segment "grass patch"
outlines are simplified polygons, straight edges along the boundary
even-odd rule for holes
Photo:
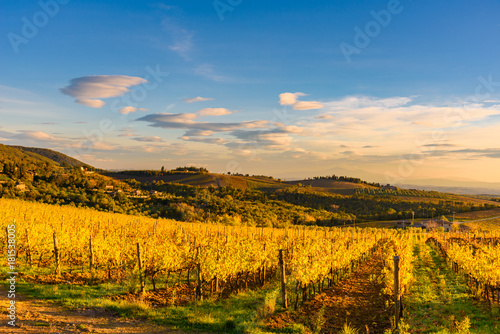
[[[28,296],[34,299],[51,300],[69,309],[88,308],[96,310],[105,309],[115,314],[126,318],[151,320],[159,325],[163,325],[173,329],[180,329],[186,331],[197,331],[217,333],[266,333],[264,320],[276,311],[280,311],[278,282],[268,283],[261,289],[241,293],[222,300],[210,299],[190,303],[184,306],[170,307],[155,307],[139,299],[134,301],[113,301],[105,297],[126,292],[128,288],[127,283],[107,283],[92,285],[50,284],[52,285],[35,284],[24,281],[20,276],[16,286],[20,295]],[[285,333],[305,333],[304,327],[292,325],[282,332]]]
[[[500,318],[493,316],[487,306],[475,301],[469,291],[463,277],[455,274],[449,269],[444,261],[434,248],[426,244],[417,244],[415,248],[416,262],[414,266],[414,275],[416,282],[410,287],[408,295],[404,298],[405,316],[402,333],[417,333],[464,334],[468,333],[479,334],[500,333]]]

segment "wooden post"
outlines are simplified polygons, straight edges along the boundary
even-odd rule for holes
[[[219,279],[216,275],[215,280],[215,293],[219,293]],[[217,263],[219,262],[220,256],[218,245],[218,238],[217,240]]]
[[[196,299],[198,300],[202,300],[202,292],[201,287],[202,283],[201,270],[201,266],[199,258],[200,256],[200,246],[196,247],[196,251],[197,271],[197,284],[195,292],[196,292]],[[196,244],[196,239],[195,242]]]
[[[90,236],[89,241],[89,271],[92,272],[94,263],[94,256],[93,249],[92,236]]]
[[[399,322],[401,307],[400,293],[399,278],[399,264],[400,260],[399,256],[394,256],[394,286],[395,308],[395,319],[396,331],[399,327]]]
[[[27,245],[27,257],[28,263],[30,267],[32,266],[31,249],[30,243],[29,234],[28,230],[26,228]]]
[[[282,305],[286,310],[287,306],[287,302],[286,287],[286,278],[285,265],[283,255],[283,251],[281,248],[279,251],[279,261],[281,272],[281,289],[282,301]]]
[[[142,293],[140,294],[144,294],[145,288],[145,286],[142,273],[142,261],[140,248],[140,244],[138,242],[137,245],[137,252],[138,260],[139,272],[139,276],[141,288],[140,292]]]
[[[56,233],[54,231],[53,235],[54,249],[54,253],[56,265],[55,274],[59,276],[61,273],[60,262],[60,258],[58,245],[58,241]]]

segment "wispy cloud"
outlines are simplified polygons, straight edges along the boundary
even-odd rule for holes
[[[157,113],[159,114],[149,114],[136,120],[141,121],[149,122],[150,126],[168,129],[176,129],[195,130],[219,132],[225,132],[245,128],[249,129],[254,128],[260,128],[267,127],[269,123],[268,121],[255,121],[233,122],[235,123],[228,122],[226,123],[222,122],[218,123],[214,122],[203,122],[195,121],[200,115],[192,113],[180,114]]]
[[[138,137],[132,138],[133,140],[143,142],[164,142],[164,141],[161,137],[155,136],[151,136],[149,137]]]
[[[198,66],[194,69],[194,73],[207,79],[218,82],[228,81],[228,78],[225,77],[216,73],[216,72],[213,65],[207,64],[203,64]]]
[[[132,129],[126,128],[122,129],[121,129],[117,132],[119,132],[118,137],[132,137],[137,136],[136,132],[138,131]]]
[[[197,96],[199,97],[191,98],[184,99],[184,102],[189,103],[201,102],[213,100],[215,99],[211,98],[205,98],[201,97]]]
[[[186,60],[190,60],[190,54],[193,48],[193,37],[194,33],[184,28],[171,17],[163,19],[162,24],[163,30],[169,34],[171,40],[169,45],[169,49],[173,51]]]
[[[93,75],[72,79],[69,85],[61,89],[62,93],[75,98],[76,102],[90,107],[97,108],[103,107],[106,103],[101,99],[120,96],[130,91],[130,87],[142,84],[148,82],[144,78],[120,75]]]
[[[221,145],[227,142],[226,141],[222,138],[216,137],[209,138],[191,137],[187,136],[183,136],[179,138],[185,141],[199,142],[202,143],[217,144]]]
[[[15,132],[0,130],[0,136],[6,139],[10,139],[25,140],[31,142],[58,142],[62,140],[61,138],[58,138],[53,135],[47,133],[42,131],[24,130],[18,130]]]
[[[141,111],[145,112],[149,110],[145,108],[138,108],[130,106],[128,106],[119,110],[120,113],[125,115],[126,114],[132,113],[137,111]]]

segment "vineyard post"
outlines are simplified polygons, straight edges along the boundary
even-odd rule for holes
[[[31,249],[29,235],[28,229],[26,229],[27,247],[27,257],[28,263],[30,267],[32,266]]]
[[[400,293],[399,278],[399,267],[400,257],[398,256],[394,256],[394,285],[395,307],[395,319],[396,331],[399,327],[399,322],[401,307]]]
[[[142,261],[141,256],[140,245],[141,244],[137,243],[137,251],[138,261],[139,271],[139,275],[141,290],[140,289],[141,294],[144,294],[145,286],[142,273]]]
[[[89,271],[92,273],[94,258],[93,247],[92,236],[90,236],[89,241]]]
[[[8,246],[9,242],[8,244],[9,239],[8,234],[9,236],[8,228],[6,225],[5,230],[6,233],[5,238],[6,236],[5,243],[6,247],[8,248]],[[15,225],[15,221],[14,219],[14,223]]]
[[[199,245],[196,249],[197,269],[197,279],[196,296],[197,300],[202,300],[202,293],[201,286],[202,282],[201,273],[201,266],[199,258],[200,247]]]
[[[58,245],[58,241],[56,233],[54,231],[53,235],[54,249],[54,253],[56,265],[55,274],[59,276],[61,274],[60,265],[59,249]]]
[[[287,308],[287,304],[286,285],[286,276],[284,259],[283,255],[283,251],[281,248],[279,251],[279,261],[281,273],[281,287],[282,305],[285,309]]]

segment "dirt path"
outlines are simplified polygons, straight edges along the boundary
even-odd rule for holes
[[[320,294],[300,308],[296,315],[285,313],[272,320],[269,327],[278,328],[285,325],[290,321],[308,323],[311,328],[318,322],[318,313],[324,307],[323,323],[319,333],[339,333],[346,323],[363,333],[378,334],[391,327],[390,323],[391,309],[387,309],[385,305],[385,299],[380,293],[382,285],[370,279],[370,276],[380,274],[382,266],[377,256],[369,260],[346,279],[333,288]]]
[[[16,295],[16,311],[17,317],[16,324],[18,327],[13,328],[7,324],[7,309],[9,301],[7,298],[7,293],[3,285],[0,288],[0,306],[1,312],[0,333],[35,333],[39,334],[50,333],[127,333],[125,334],[142,333],[161,334],[165,333],[174,334],[181,334],[186,332],[156,326],[151,323],[125,319],[116,317],[108,311],[82,310],[70,310],[48,301],[32,300],[21,295]]]
[[[450,270],[437,250],[427,244],[416,245],[415,252],[417,258],[414,265],[414,276],[416,280],[405,297],[403,303],[405,307],[404,314],[404,321],[406,325],[406,333],[447,333],[496,334],[500,333],[500,319],[498,308],[492,308],[474,299],[469,290],[463,278]]]

